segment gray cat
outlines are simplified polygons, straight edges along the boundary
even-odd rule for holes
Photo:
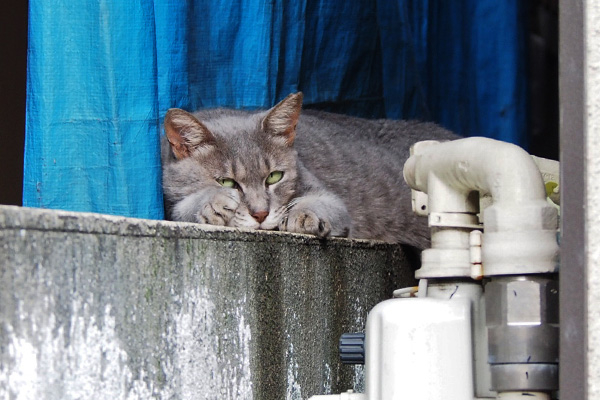
[[[410,190],[403,179],[402,172],[411,145],[420,140],[431,139],[446,140],[458,137],[434,124],[410,121],[370,120],[316,111],[304,111],[301,116],[302,93],[290,95],[270,110],[262,112],[249,112],[226,109],[203,110],[193,115],[180,109],[169,109],[164,122],[166,134],[162,142],[163,184],[169,219],[255,229],[276,230],[313,234],[319,237],[336,236],[382,240],[388,242],[409,244],[419,248],[428,247],[429,235],[426,218],[418,217],[411,210]]]

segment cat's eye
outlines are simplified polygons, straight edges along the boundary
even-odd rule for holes
[[[228,188],[236,188],[237,186],[237,182],[234,180],[230,178],[218,178],[217,181],[221,186]]]
[[[284,174],[283,171],[274,171],[270,173],[266,180],[266,184],[269,185],[270,185],[274,184],[278,182],[282,179]]]

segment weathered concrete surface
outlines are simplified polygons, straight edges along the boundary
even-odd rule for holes
[[[584,71],[581,71],[585,80],[585,109],[581,110],[584,116],[584,144],[585,154],[580,156],[585,158],[584,171],[584,187],[583,191],[585,198],[583,206],[585,225],[584,238],[585,242],[581,243],[581,256],[585,258],[585,270],[581,278],[585,280],[586,294],[584,292],[586,308],[584,312],[585,321],[582,325],[586,330],[581,336],[586,342],[584,346],[586,351],[584,365],[586,377],[586,384],[585,391],[589,399],[600,399],[600,188],[598,184],[600,177],[600,50],[600,31],[598,27],[600,22],[600,3],[588,1],[582,4],[584,19],[584,38],[578,39],[584,43]],[[569,327],[565,327],[565,335],[569,334]],[[572,60],[564,62],[572,65]]]
[[[342,331],[363,330],[367,311],[381,299],[389,298],[394,288],[414,284],[401,247],[341,239],[322,242],[308,236],[211,228],[197,225],[0,206],[0,399],[230,399],[305,399],[314,394],[337,392],[362,385],[362,370],[338,364],[336,344]]]

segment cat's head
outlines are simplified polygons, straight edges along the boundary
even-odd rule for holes
[[[235,192],[240,201],[234,217],[226,224],[230,226],[269,230],[277,228],[295,194],[298,179],[297,164],[297,154],[293,148],[296,132],[296,128],[302,105],[302,93],[295,93],[288,96],[273,108],[265,112],[252,114],[223,110],[204,112],[200,118],[180,109],[170,109],[165,117],[166,148],[170,161],[164,162],[163,185],[167,199],[177,207],[177,203],[184,204],[186,200],[209,188],[221,188]]]

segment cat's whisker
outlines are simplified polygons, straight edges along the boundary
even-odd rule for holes
[[[293,199],[285,206],[283,213],[286,213],[299,202],[302,198],[303,197],[297,197]]]

